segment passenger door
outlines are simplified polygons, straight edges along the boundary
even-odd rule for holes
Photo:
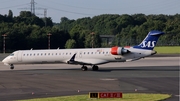
[[[82,51],[80,51],[79,54],[79,58],[82,58]]]
[[[17,54],[17,58],[18,62],[21,62],[22,60],[22,52],[20,50]]]

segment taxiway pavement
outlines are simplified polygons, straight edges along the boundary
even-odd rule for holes
[[[169,101],[179,101],[179,81],[180,57],[150,57],[148,58],[132,62],[118,63],[112,63],[101,65],[99,65],[99,71],[91,71],[90,67],[88,71],[80,71],[80,65],[55,64],[50,64],[28,65],[15,65],[15,70],[10,70],[9,66],[5,66],[0,62],[0,101],[14,100],[34,98],[55,96],[74,95],[83,94],[87,94],[87,97],[89,92],[112,92],[135,93],[155,93],[172,94],[172,98],[166,100]]]

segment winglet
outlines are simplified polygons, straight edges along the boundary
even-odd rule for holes
[[[66,62],[69,64],[74,64],[75,62],[75,60],[76,52],[71,58],[69,61]]]
[[[69,61],[74,61],[75,60],[76,52],[71,58]]]

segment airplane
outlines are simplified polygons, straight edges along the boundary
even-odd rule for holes
[[[98,64],[99,65],[104,64],[112,62],[126,62],[138,60],[142,58],[147,57],[153,55],[157,53],[155,50],[153,50],[156,45],[157,42],[159,37],[166,33],[157,30],[153,30],[149,32],[145,38],[139,45],[131,46],[120,47],[116,46],[109,48],[96,48],[68,49],[54,49],[36,50],[32,50],[34,49],[28,50],[19,50],[14,52],[8,56],[4,59],[2,61],[5,65],[9,65],[10,69],[14,69],[14,65],[19,64],[41,64],[45,63],[49,64],[58,63],[64,63],[76,65],[82,65],[81,70],[84,71],[88,70],[87,66],[92,66],[92,70],[95,71],[99,70]]]

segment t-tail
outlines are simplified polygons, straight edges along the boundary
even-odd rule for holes
[[[156,45],[157,42],[160,36],[164,34],[165,33],[160,31],[154,30],[152,31],[150,31],[146,37],[139,45],[133,46],[133,48],[144,49],[149,50],[153,50]]]

